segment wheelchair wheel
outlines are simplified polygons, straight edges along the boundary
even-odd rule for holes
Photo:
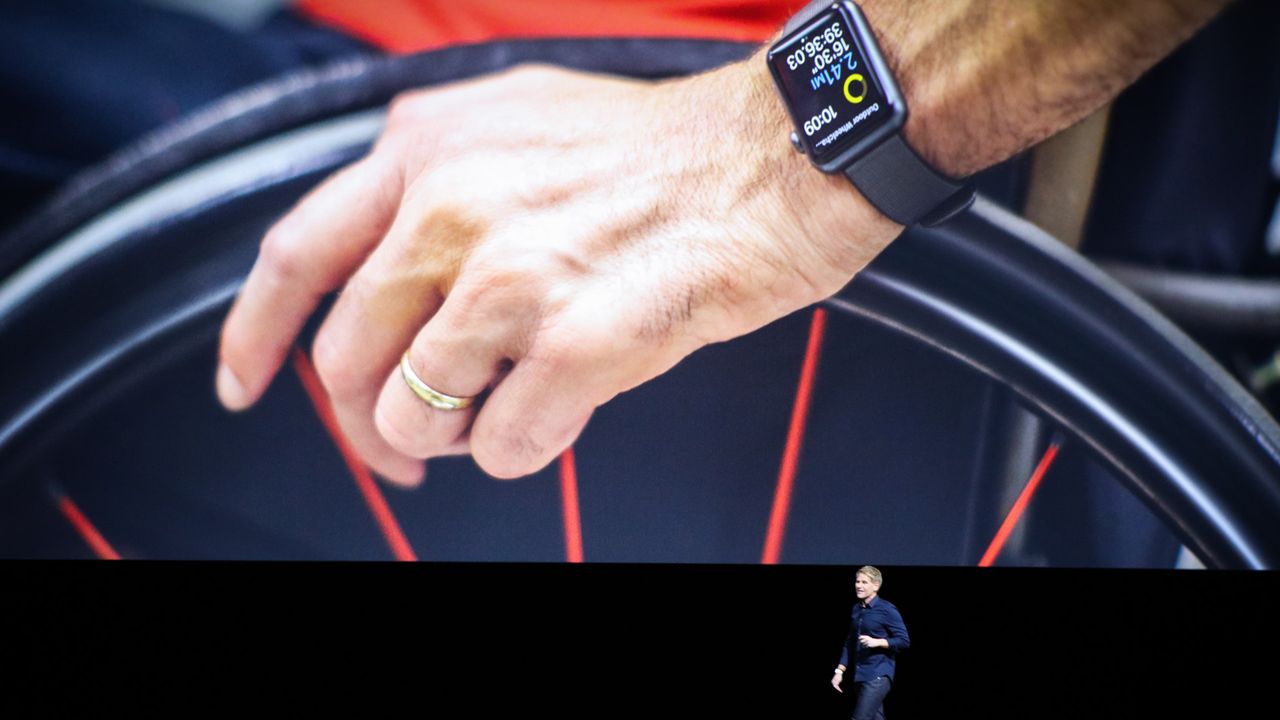
[[[1229,376],[1166,320],[1088,263],[1006,209],[984,200],[944,228],[907,232],[838,296],[733,342],[705,348],[662,377],[601,407],[568,459],[514,484],[487,479],[468,459],[433,460],[423,489],[389,494],[406,542],[422,559],[552,561],[566,556],[566,532],[590,561],[847,563],[874,556],[884,564],[971,564],[981,558],[1021,495],[1028,509],[1004,542],[1000,562],[1045,565],[1171,565],[1180,543],[1211,567],[1268,568],[1280,552],[1280,428]],[[234,417],[219,409],[212,390],[217,331],[269,225],[326,174],[364,153],[381,128],[383,107],[399,90],[468,77],[530,60],[650,78],[695,72],[746,55],[750,46],[695,41],[577,40],[493,43],[400,58],[358,60],[250,90],[139,144],[90,174],[0,244],[0,369],[8,380],[0,390],[0,554],[13,557],[84,557],[89,547],[64,519],[67,499],[123,557],[384,559],[388,551],[298,378],[285,372],[255,409]],[[1028,478],[1041,488],[1028,507]]]

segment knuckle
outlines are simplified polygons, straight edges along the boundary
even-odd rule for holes
[[[557,66],[552,65],[548,63],[535,61],[526,61],[511,67],[499,74],[513,80],[526,81],[553,77],[559,74],[563,74],[563,70]]]
[[[418,114],[417,107],[421,98],[421,91],[409,91],[401,93],[392,99],[388,106],[387,117],[387,125],[389,129],[398,128],[416,121]]]
[[[375,427],[383,439],[395,450],[411,457],[420,458],[426,458],[428,454],[420,439],[420,436],[407,426],[403,418],[389,411],[385,403],[380,403],[376,407],[374,417]]]
[[[389,115],[387,122],[366,159],[370,162],[381,162],[398,168],[401,164],[401,160],[410,155],[411,149],[411,141],[401,129],[405,123],[400,122],[393,125]]]
[[[398,95],[388,106],[385,124],[371,155],[390,160],[391,164],[402,169],[405,177],[418,178],[426,168],[428,159],[432,167],[438,166],[447,155],[442,151],[450,146],[449,139],[454,133],[447,131],[445,119],[447,115],[437,103],[426,103],[422,101],[423,91]],[[401,185],[407,184],[402,176]]]
[[[336,402],[342,402],[352,399],[360,394],[364,374],[362,364],[358,359],[358,354],[350,352],[346,346],[336,340],[331,333],[321,331],[313,346],[313,361],[317,373],[331,398]]]
[[[516,78],[535,76],[547,72],[547,65],[532,61],[528,61],[513,66],[507,69],[503,74],[509,77]]]
[[[464,318],[496,316],[510,317],[540,305],[542,298],[539,275],[536,270],[524,263],[476,258],[460,275],[449,296],[449,300],[454,309]]]
[[[292,216],[286,216],[270,229],[264,238],[260,250],[259,261],[268,278],[274,283],[283,285],[298,282],[306,276],[307,256],[304,236],[295,230]]]
[[[533,348],[525,359],[540,376],[552,376],[571,371],[583,365],[583,359],[592,354],[580,337],[573,332],[560,330],[541,333],[535,342]]]
[[[473,457],[482,470],[496,478],[503,479],[514,479],[533,473],[545,466],[550,461],[541,459],[545,456],[545,448],[533,438],[527,427],[517,422],[506,422],[495,427],[477,428],[478,434],[472,434]]]
[[[611,360],[611,351],[617,343],[614,334],[585,323],[570,323],[562,322],[544,329],[539,335],[530,354],[530,359],[537,363],[544,372],[552,374],[588,369],[594,367],[606,367]]]

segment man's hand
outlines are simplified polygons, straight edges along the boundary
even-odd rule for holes
[[[225,406],[239,410],[260,398],[308,316],[326,293],[344,288],[314,343],[315,361],[342,427],[370,467],[387,478],[408,485],[422,479],[424,457],[469,452],[489,474],[511,478],[541,469],[574,440],[597,405],[665,371],[698,347],[746,333],[838,290],[902,230],[868,206],[843,177],[820,174],[789,148],[790,123],[758,55],[692,79],[653,84],[533,67],[401,97],[393,106],[386,131],[370,156],[325,182],[273,228],[224,328],[216,387]],[[900,0],[868,0],[863,4],[911,109],[904,136],[934,167],[957,178],[997,162],[1089,114],[1206,21],[1226,0],[1100,0],[1012,4],[997,11],[979,0],[920,5]],[[481,405],[454,411],[431,409],[395,373],[406,347],[417,376],[438,391],[461,397],[492,391]]]
[[[788,147],[786,116],[764,74],[760,59],[693,78],[656,84],[529,66],[484,79],[402,95],[392,106],[385,132],[369,156],[325,182],[272,228],[223,332],[217,390],[226,407],[240,409],[258,400],[323,295],[343,288],[314,342],[314,360],[343,429],[368,464],[382,476],[408,486],[422,480],[424,458],[470,452],[485,472],[507,479],[542,469],[575,440],[597,406],[667,370],[702,345],[734,338],[835,292],[901,230],[864,203],[842,178],[821,175]],[[397,366],[405,349],[418,376],[435,390],[457,396],[489,395],[467,410],[434,410],[409,390]],[[830,223],[828,217],[863,228],[857,240]],[[826,204],[821,213],[797,205],[806,201]]]
[[[837,670],[833,675],[831,682],[832,685],[838,692],[843,693],[843,691],[841,687],[841,683],[843,679],[843,671]]]
[[[888,648],[889,644],[888,640],[884,638],[877,638],[866,635],[860,635],[858,639],[860,644],[864,647],[869,648]]]

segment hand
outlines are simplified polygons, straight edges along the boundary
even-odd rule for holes
[[[843,691],[841,687],[841,683],[843,679],[843,673],[838,671],[833,675],[831,682],[832,685],[838,692],[843,693]]]
[[[469,82],[405,94],[393,103],[386,130],[369,156],[326,181],[273,227],[223,329],[217,387],[224,406],[237,410],[257,401],[278,369],[302,326],[325,293],[344,288],[313,343],[314,361],[344,432],[374,472],[403,485],[421,482],[425,458],[470,452],[483,470],[499,478],[517,477],[541,469],[574,441],[597,406],[672,367],[700,346],[741,335],[837,291],[901,229],[866,206],[844,179],[820,174],[788,147],[786,118],[758,58],[705,75],[658,84],[530,66]],[[419,378],[441,392],[465,397],[491,391],[484,402],[463,411],[430,408],[408,389],[397,366],[406,348]]]
[[[873,637],[866,635],[860,635],[858,638],[861,645],[867,648],[888,648],[889,644],[887,639]]]

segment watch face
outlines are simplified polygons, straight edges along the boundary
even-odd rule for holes
[[[787,99],[796,127],[796,134],[818,164],[832,159],[901,117],[887,98],[876,71],[871,65],[852,24],[853,20],[837,7],[825,12],[770,52],[769,63]]]

